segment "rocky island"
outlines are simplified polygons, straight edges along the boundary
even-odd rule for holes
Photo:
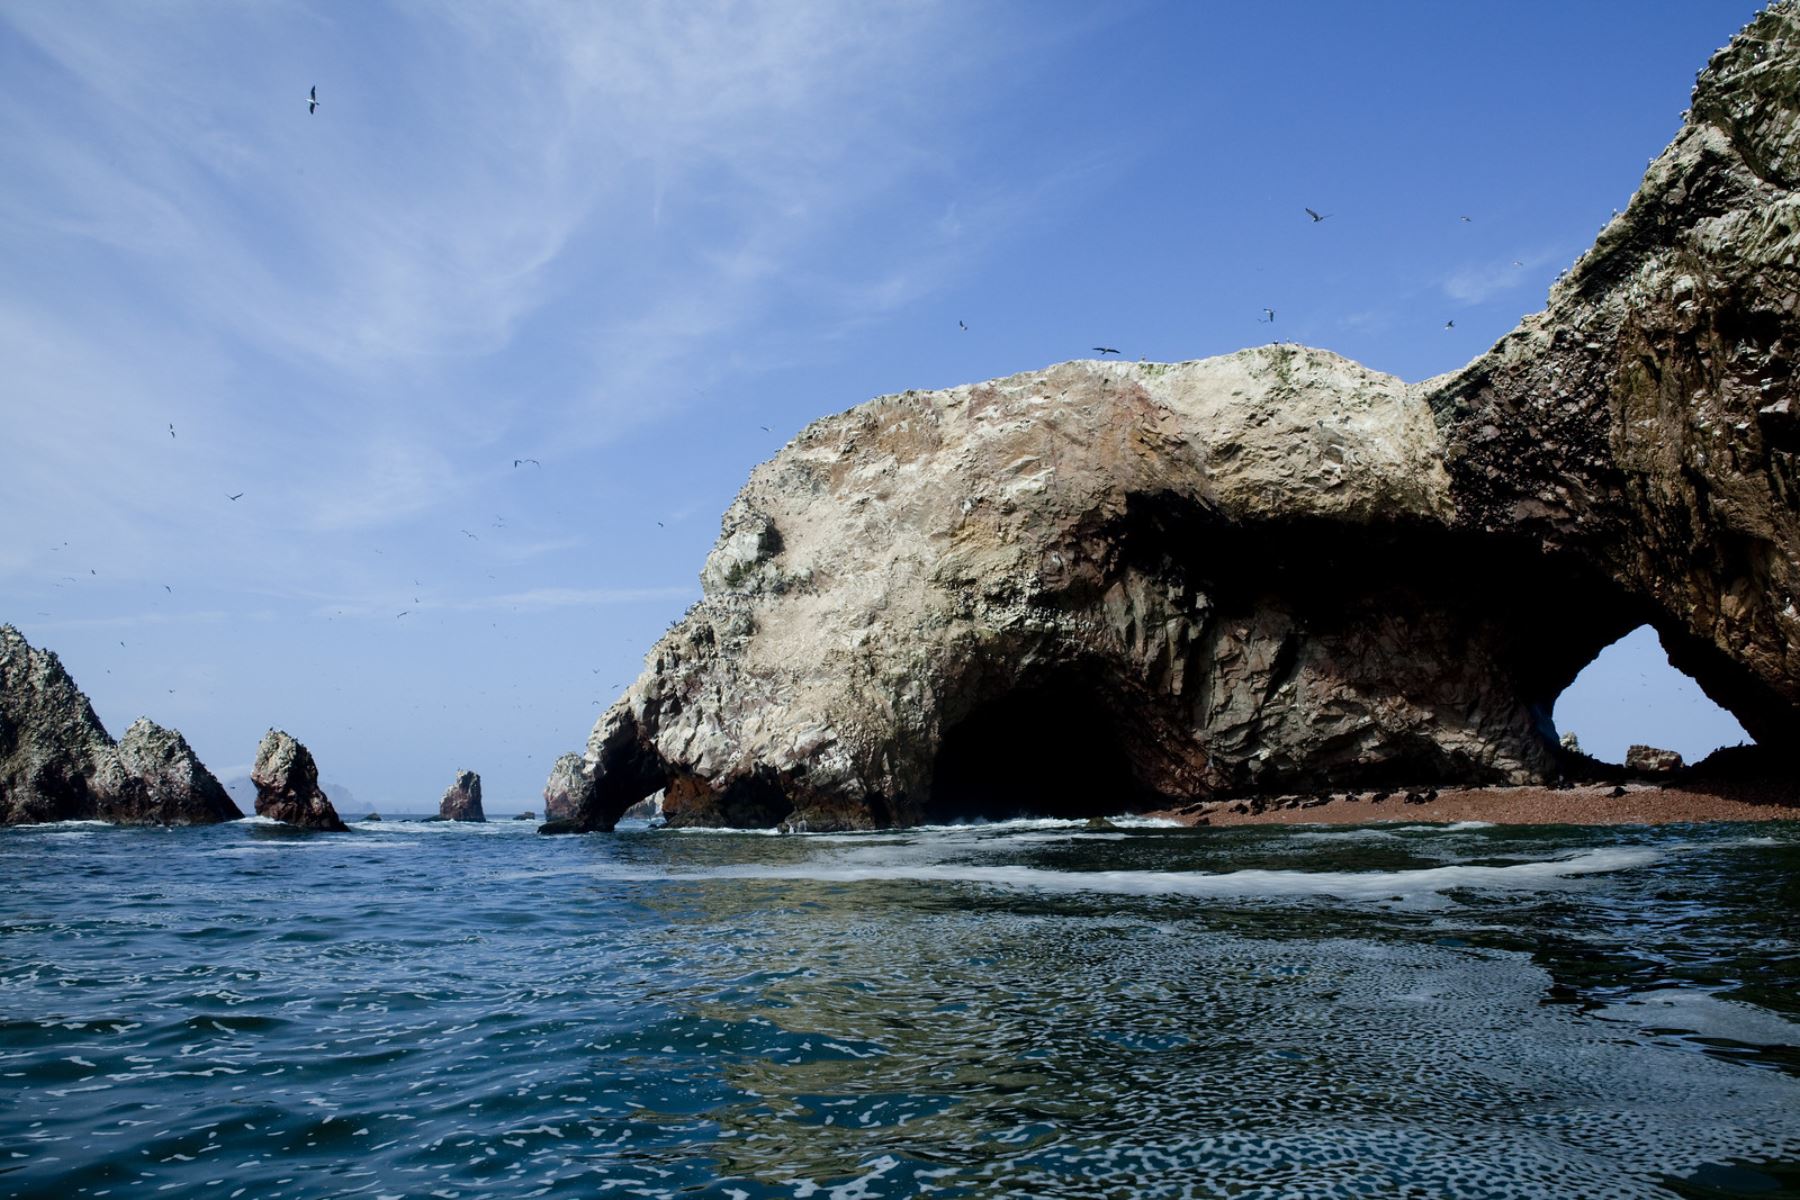
[[[1026,795],[1039,812],[1073,816],[1239,793],[1393,784],[1531,784],[1555,780],[1565,759],[1548,716],[1556,697],[1603,646],[1642,623],[1654,626],[1674,660],[1766,746],[1791,745],[1800,729],[1799,405],[1792,376],[1800,329],[1800,8],[1778,3],[1755,20],[1701,73],[1683,129],[1650,167],[1635,198],[1551,291],[1548,305],[1459,372],[1411,386],[1325,351],[1279,344],[1186,364],[1075,362],[960,388],[886,396],[814,423],[749,477],[702,572],[703,599],[652,648],[644,672],[600,718],[578,763],[558,761],[545,811],[562,828],[609,829],[628,807],[660,789],[670,823],[839,829],[996,814]]]
[[[101,820],[123,824],[206,824],[238,819],[243,815],[179,733],[140,717],[127,730],[123,740],[115,743],[54,653],[31,647],[16,627],[0,625],[0,826],[68,820]]]

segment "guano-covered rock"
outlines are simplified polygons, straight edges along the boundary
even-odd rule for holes
[[[1800,733],[1800,515],[1794,356],[1800,332],[1800,4],[1783,0],[1758,17],[1701,75],[1686,126],[1651,166],[1638,195],[1551,293],[1549,305],[1460,372],[1412,386],[1323,351],[1276,345],[1186,364],[1075,362],[975,385],[883,397],[814,423],[749,477],[703,569],[703,598],[651,650],[643,673],[597,722],[573,782],[560,762],[554,789],[578,808],[571,826],[607,830],[630,805],[660,789],[670,824],[853,828],[1022,811],[1085,816],[1221,793],[1432,783],[1520,783],[1554,778],[1562,752],[1547,716],[1557,696],[1604,645],[1643,622],[1655,626],[1674,659],[1761,741],[1791,745]]]

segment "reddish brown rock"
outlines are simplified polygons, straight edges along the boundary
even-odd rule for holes
[[[439,816],[441,820],[485,823],[481,799],[481,782],[478,773],[466,770],[460,770],[440,801]]]

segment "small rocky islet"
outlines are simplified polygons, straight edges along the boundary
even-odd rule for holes
[[[1792,794],[1792,765],[1775,750],[1800,741],[1800,227],[1800,5],[1781,1],[1757,16],[1699,75],[1682,129],[1649,167],[1636,196],[1551,290],[1548,303],[1461,371],[1411,385],[1325,351],[1280,343],[1174,365],[1087,360],[941,391],[888,395],[814,423],[749,476],[702,571],[703,597],[647,654],[645,670],[596,722],[584,752],[558,758],[544,787],[544,832],[603,831],[650,798],[672,825],[861,829],[990,815],[994,795],[1030,795],[1053,815],[1091,817],[1095,796],[1136,811],[1309,811],[1318,796],[1556,786],[1576,779],[1624,785],[1558,739],[1547,717],[1557,696],[1602,647],[1641,624],[1653,625],[1674,662],[1743,723]],[[115,744],[59,663],[9,626],[0,630],[0,824],[76,819],[173,824],[229,820],[242,814],[178,734],[141,719]],[[272,729],[257,752],[257,813],[310,829],[342,829],[303,745]],[[482,821],[478,776],[461,772],[439,807],[444,820]],[[1682,768],[1678,756],[1640,746],[1624,770],[1654,780]]]

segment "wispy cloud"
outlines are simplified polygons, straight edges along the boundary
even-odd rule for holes
[[[1553,260],[1556,255],[1540,251],[1524,254],[1502,261],[1466,265],[1455,270],[1442,280],[1441,289],[1449,299],[1465,305],[1480,304],[1516,289],[1539,281],[1535,269]]]

